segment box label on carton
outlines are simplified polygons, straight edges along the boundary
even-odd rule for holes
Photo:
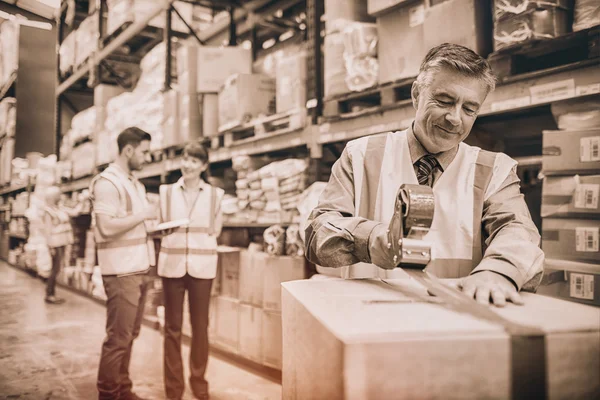
[[[577,188],[575,194],[575,208],[592,209],[597,209],[600,190],[600,185],[596,184],[580,184]]]
[[[424,5],[420,5],[415,7],[411,7],[409,10],[409,25],[411,28],[423,24],[425,20],[425,9]]]
[[[580,139],[580,162],[596,162],[600,161],[600,136],[596,136],[592,137],[586,137]]]
[[[491,108],[492,112],[502,111],[507,110],[528,106],[531,104],[531,96],[522,96],[524,97],[511,98],[511,99],[495,102],[491,104]]]
[[[600,251],[599,240],[599,234],[600,228],[596,227],[576,227],[576,251],[581,252],[596,252]]]
[[[575,96],[575,87],[574,78],[560,81],[545,84],[533,86],[530,88],[531,100],[531,104],[535,104],[554,101]]]
[[[571,273],[570,286],[570,296],[574,298],[589,300],[594,300],[594,276],[586,274]]]

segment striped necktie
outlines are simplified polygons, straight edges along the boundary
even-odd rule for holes
[[[416,162],[417,170],[417,175],[418,181],[420,185],[425,185],[429,186],[429,178],[434,170],[438,165],[438,161],[433,155],[429,154],[424,156]]]

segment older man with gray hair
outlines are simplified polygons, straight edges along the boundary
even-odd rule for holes
[[[333,168],[330,179],[316,207],[311,214],[306,232],[307,259],[323,267],[342,268],[342,277],[349,278],[400,277],[388,241],[387,229],[393,216],[396,193],[402,184],[418,184],[431,186],[435,196],[434,219],[427,239],[431,241],[435,260],[428,265],[427,270],[440,278],[462,278],[459,286],[465,294],[481,303],[502,306],[508,301],[522,305],[519,290],[535,290],[542,279],[544,255],[539,246],[540,238],[521,193],[514,160],[502,153],[492,153],[463,143],[469,134],[484,100],[495,87],[495,78],[487,61],[466,47],[452,44],[443,44],[430,50],[423,62],[411,93],[416,115],[414,122],[407,130],[362,138],[349,142]]]

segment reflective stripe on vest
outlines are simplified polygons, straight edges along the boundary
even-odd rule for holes
[[[218,250],[214,249],[202,249],[180,248],[161,248],[161,252],[164,252],[165,254],[174,255],[216,255]]]
[[[103,275],[117,275],[140,272],[147,270],[149,266],[154,265],[155,261],[154,244],[147,236],[145,224],[142,222],[126,232],[113,238],[106,237],[96,225],[94,231],[98,253],[98,261]],[[135,210],[140,211],[146,204],[145,198],[136,184],[127,180],[120,171],[113,171],[116,167],[112,165],[93,179],[89,189],[93,190],[95,184],[99,179],[104,178],[113,185],[119,194],[120,201],[118,207],[119,211],[117,217],[133,214]],[[128,187],[131,183],[132,188]]]
[[[97,243],[98,250],[121,248],[141,245],[147,243],[147,238],[138,238],[136,239],[116,240],[105,242]]]

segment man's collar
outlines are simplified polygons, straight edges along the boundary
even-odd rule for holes
[[[416,137],[413,130],[414,121],[407,131],[407,136],[408,144],[412,162],[414,164],[424,156],[429,154],[427,150],[423,146]],[[441,167],[442,171],[445,171],[454,159],[458,151],[458,145],[456,147],[447,151],[439,153],[434,155]]]
[[[134,181],[136,180],[135,176],[130,172],[127,171],[120,166],[116,163],[111,163],[109,166],[113,167],[116,171],[117,172],[121,174],[127,178]]]

